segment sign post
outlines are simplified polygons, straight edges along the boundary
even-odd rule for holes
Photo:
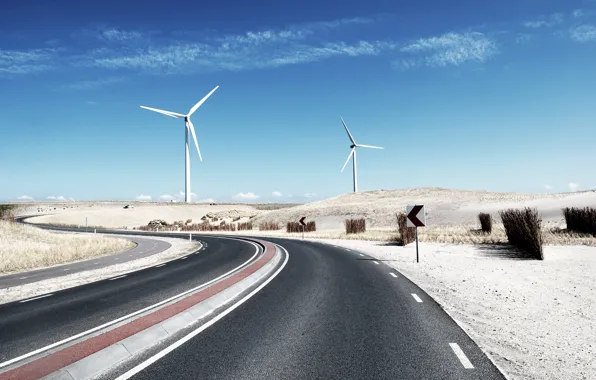
[[[412,206],[408,205],[406,209],[407,223],[407,227],[415,227],[416,249],[416,254],[417,264],[419,261],[418,236],[418,227],[426,227],[425,216],[425,211],[423,205],[416,205]]]
[[[299,221],[302,226],[302,237],[304,240],[304,234],[306,223],[303,221],[307,218],[304,216],[299,220],[301,221]]]

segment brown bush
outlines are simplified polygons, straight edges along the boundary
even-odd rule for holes
[[[286,229],[287,233],[303,232],[303,227],[301,223],[297,222],[289,222],[287,223],[287,227]],[[305,227],[304,228],[304,232],[312,232],[316,231],[316,223],[313,221],[309,221],[311,222],[307,222]]]
[[[347,219],[345,220],[345,224],[346,234],[353,234],[364,233],[366,230],[366,222],[364,218],[359,218],[361,219]]]
[[[522,210],[510,209],[498,212],[502,220],[507,238],[509,243],[531,257],[540,260],[544,259],[542,246],[543,242],[543,238],[541,230],[541,221],[539,217],[537,209],[526,208]]]
[[[253,229],[253,225],[252,222],[243,223],[239,223],[237,224],[237,228],[239,231],[242,230],[251,230]]]
[[[399,244],[404,246],[411,243],[415,241],[416,237],[416,227],[407,227],[407,218],[405,213],[401,212],[396,215],[398,228],[398,235],[395,240]]]
[[[490,214],[484,213],[480,213],[478,216],[480,223],[482,232],[489,234],[492,232],[492,218]]]
[[[596,236],[596,209],[590,207],[580,208],[570,208],[566,207],[568,208],[563,209],[563,212],[567,227],[567,231],[580,233],[589,234]]]
[[[269,231],[282,229],[281,228],[279,224],[280,223],[271,222],[264,222],[259,225],[259,230],[264,231]]]

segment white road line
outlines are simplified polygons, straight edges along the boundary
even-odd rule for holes
[[[391,272],[390,271],[390,275],[394,277],[395,278],[399,277],[395,274],[396,273]]]
[[[153,267],[161,267],[166,265],[165,262],[164,264],[160,264]]]
[[[35,300],[51,296],[54,294],[47,294],[42,296],[34,297],[32,298],[19,301],[20,303],[24,303]]]
[[[449,343],[450,346],[464,367],[464,368],[469,369],[473,369],[474,367],[470,361],[462,350],[457,343]]]
[[[361,253],[358,254],[363,257],[365,256],[365,255]]]
[[[184,337],[135,367],[115,379],[118,380],[124,380],[128,379],[162,358],[194,337],[209,327],[241,305],[257,293],[278,275],[283,270],[287,263],[289,258],[289,254],[285,248],[278,245],[281,248],[286,252],[286,257],[284,262],[280,268],[275,273],[256,289],[220,314],[197,329],[193,331]]]
[[[378,261],[373,261],[375,264],[380,265]]]
[[[97,265],[99,264],[99,262],[95,262],[92,264]]]
[[[70,337],[22,355],[4,362],[0,363],[0,368],[8,366],[14,363],[46,351],[102,329],[115,324],[132,317],[138,315],[167,303],[188,294],[207,286],[215,282],[248,265],[259,253],[259,247],[254,243],[247,241],[256,248],[254,255],[242,264],[236,267],[216,278],[198,286],[150,306],[93,328]],[[219,238],[238,241],[238,239],[221,237]],[[25,300],[26,303],[29,300]]]
[[[62,271],[68,271],[71,269],[67,268]]]
[[[18,279],[24,280],[22,279],[26,279],[29,277],[26,276],[25,277],[21,277]]]
[[[181,260],[184,260],[188,258],[188,256],[184,256],[186,257],[182,257]]]
[[[411,294],[414,299],[418,302],[421,303],[423,302],[419,297],[417,294],[413,293]]]
[[[110,281],[118,279],[125,277],[126,277],[126,275],[122,275],[117,277],[111,278],[109,279]]]

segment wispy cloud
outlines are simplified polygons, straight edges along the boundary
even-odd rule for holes
[[[32,197],[27,195],[24,195],[17,197],[17,200],[24,201],[32,201],[35,199]]]
[[[317,194],[313,192],[308,192],[304,194],[304,197],[309,198],[313,198],[317,196]]]
[[[552,186],[550,185],[544,185],[545,189],[550,190],[552,189]]]
[[[564,14],[560,13],[555,13],[548,16],[543,16],[537,19],[524,22],[523,25],[527,28],[535,29],[542,28],[549,28],[558,25],[562,24],[564,22],[565,18]]]
[[[0,74],[22,74],[35,73],[48,70],[52,68],[52,63],[51,61],[55,53],[55,49],[33,49],[24,51],[6,50],[0,50]]]
[[[277,191],[273,191],[272,194],[273,197],[281,197],[284,195],[281,192]]]
[[[582,43],[592,41],[596,41],[596,26],[586,24],[570,29],[570,35],[573,40]]]
[[[81,90],[87,90],[96,89],[100,87],[121,82],[125,79],[121,77],[109,77],[107,78],[98,79],[90,80],[86,80],[74,83],[67,84],[61,87],[64,89]]]
[[[408,58],[397,61],[397,64],[403,67],[408,68],[424,65],[431,67],[457,66],[470,61],[483,62],[499,52],[495,41],[484,34],[479,32],[457,33],[452,32],[436,37],[424,38],[401,48],[401,52],[422,56],[420,57]]]
[[[583,17],[585,13],[583,9],[577,9],[572,12],[573,17],[578,18],[579,18]]]
[[[159,201],[166,202],[170,202],[176,199],[175,197],[169,194],[163,194],[158,197]]]
[[[233,196],[234,199],[241,200],[255,200],[260,198],[261,197],[251,192],[243,193],[241,192]]]
[[[152,200],[152,196],[148,195],[144,195],[142,194],[136,197],[137,202],[138,201],[150,201]]]
[[[572,192],[576,192],[579,188],[580,185],[578,183],[570,182],[568,185],[570,191]]]
[[[55,200],[62,201],[66,200],[66,197],[62,196],[48,196],[47,199],[50,200]]]

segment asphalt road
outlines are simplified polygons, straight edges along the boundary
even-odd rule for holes
[[[72,336],[149,306],[205,283],[241,265],[254,256],[257,250],[254,245],[244,241],[194,236],[204,243],[204,248],[198,252],[170,262],[165,265],[159,265],[129,274],[124,277],[100,281],[60,291],[45,297],[19,301],[0,305],[0,363]]]
[[[216,323],[154,363],[132,376],[134,380],[153,379],[391,379],[505,379],[476,345],[428,295],[389,266],[353,251],[309,242],[266,238],[287,247],[290,257],[285,269],[256,295]],[[154,350],[104,376],[112,379],[136,366],[144,367],[143,362],[158,351]],[[461,361],[451,344],[456,344],[465,357]],[[464,368],[465,359],[469,361],[474,368]]]
[[[116,254],[91,259],[47,268],[0,276],[0,289],[16,286],[71,274],[79,272],[107,267],[116,263],[122,263],[150,256],[164,251],[171,247],[170,243],[160,240],[138,237],[127,237],[126,239],[131,241],[137,244],[137,246]]]

